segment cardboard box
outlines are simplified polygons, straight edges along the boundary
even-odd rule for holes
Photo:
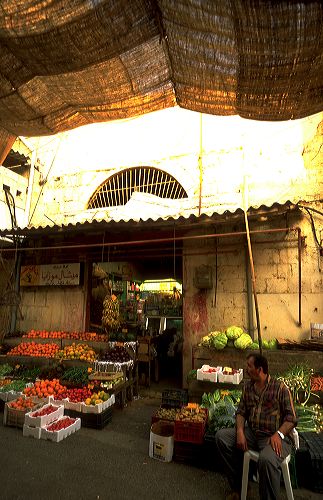
[[[174,426],[172,423],[160,420],[152,425],[150,433],[149,454],[150,457],[164,462],[170,462],[172,461],[174,445]]]

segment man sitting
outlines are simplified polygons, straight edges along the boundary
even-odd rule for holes
[[[216,444],[233,491],[228,498],[239,500],[240,496],[243,456],[243,452],[250,448],[259,452],[258,470],[259,474],[259,494],[261,500],[277,500],[280,491],[281,463],[291,451],[291,440],[288,435],[296,425],[297,421],[292,398],[288,387],[282,382],[270,377],[268,370],[268,363],[266,358],[258,354],[250,354],[247,358],[247,373],[250,378],[245,384],[242,392],[242,396],[236,414],[236,428],[222,429],[216,433]]]

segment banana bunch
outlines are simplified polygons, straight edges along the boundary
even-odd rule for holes
[[[107,295],[104,300],[103,304],[102,325],[106,331],[111,331],[118,330],[120,326],[120,321],[119,302],[116,296],[108,294]]]

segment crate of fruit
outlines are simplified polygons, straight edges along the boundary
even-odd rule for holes
[[[203,443],[204,436],[208,417],[208,413],[207,409],[201,407],[197,404],[189,403],[188,406],[182,408],[178,413],[176,417],[175,424],[174,440],[177,441],[193,443],[199,444]]]
[[[219,371],[218,374],[218,382],[223,383],[227,383],[238,384],[242,381],[243,377],[243,369],[234,369],[230,367],[224,367],[223,370]]]
[[[158,422],[159,420],[163,420],[170,421],[174,422],[176,418],[177,413],[179,412],[179,408],[172,408],[162,406],[156,410],[152,416],[151,423],[152,424]]]
[[[43,406],[37,410],[25,414],[25,419],[24,424],[29,427],[43,427],[47,425],[56,420],[64,414],[64,406],[60,405],[61,406],[56,406],[50,403]]]
[[[81,418],[72,418],[68,416],[62,416],[57,420],[46,426],[41,430],[41,439],[45,439],[50,440],[54,442],[59,442],[77,431],[81,428]]]
[[[25,420],[25,414],[33,410],[33,411],[39,408],[41,405],[32,401],[32,399],[21,396],[18,399],[5,403],[4,410],[3,424],[9,426],[19,427],[23,427]]]
[[[213,382],[216,383],[218,380],[218,374],[222,369],[221,367],[217,366],[218,367],[213,367],[208,365],[204,365],[199,369],[197,371],[197,380]]]
[[[162,405],[172,407],[179,408],[186,405],[188,402],[188,390],[184,389],[167,389],[163,391],[162,392]]]

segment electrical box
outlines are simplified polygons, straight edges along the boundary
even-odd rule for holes
[[[194,274],[193,281],[194,286],[199,289],[209,289],[213,288],[213,284],[212,267],[208,265],[202,265],[200,266],[195,268]]]

